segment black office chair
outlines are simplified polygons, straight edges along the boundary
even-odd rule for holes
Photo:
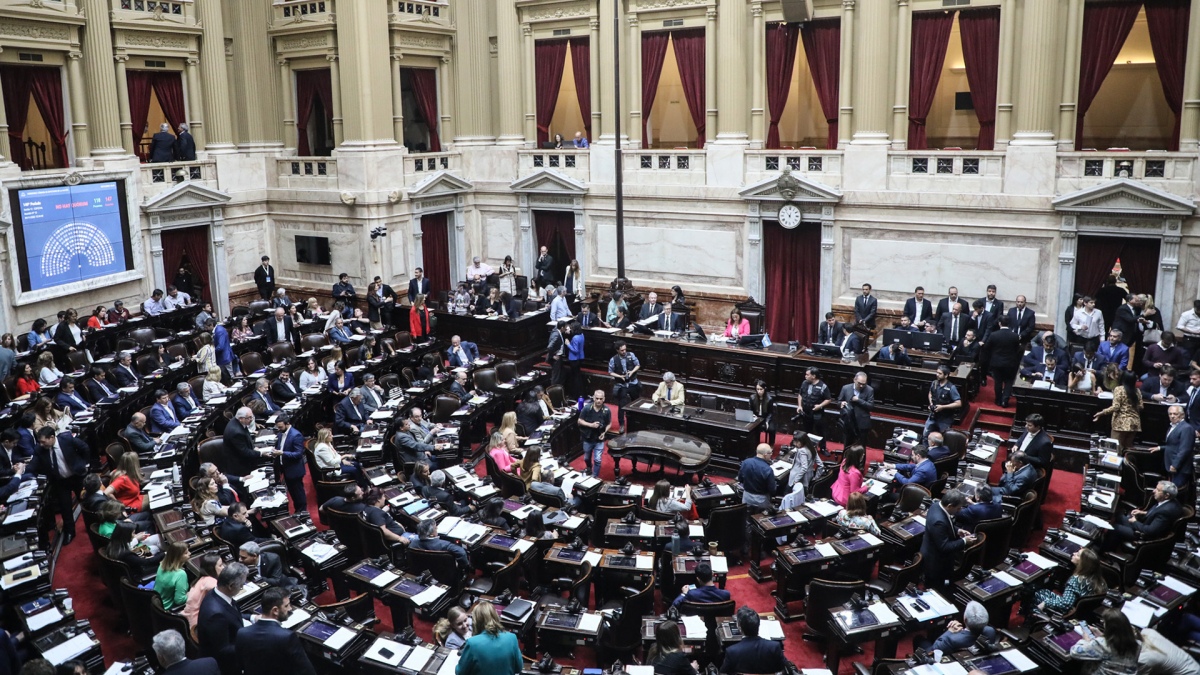
[[[803,635],[803,639],[823,643],[830,638],[830,623],[833,619],[831,611],[847,603],[855,593],[861,595],[866,589],[866,581],[840,581],[816,578],[809,583],[805,603],[805,620],[808,629]]]
[[[605,505],[600,505],[596,507],[591,528],[591,542],[593,546],[605,546],[605,532],[606,526],[609,520],[618,520],[622,518],[627,514],[633,511],[634,506],[631,504],[617,506]]]
[[[736,504],[715,508],[711,511],[708,520],[705,524],[705,532],[718,543],[718,548],[740,564],[742,557],[742,551],[746,544],[748,509],[747,504]]]
[[[1004,560],[1009,551],[1013,532],[1013,516],[1002,516],[998,518],[979,521],[976,525],[974,530],[975,534],[985,534],[987,543],[981,558],[983,567],[989,569],[994,567]]]
[[[152,609],[152,599],[159,598],[156,591],[141,588],[127,578],[122,578],[119,583],[119,587],[126,613],[125,615],[129,622],[130,633],[134,640],[142,650],[150,650],[154,631]]]

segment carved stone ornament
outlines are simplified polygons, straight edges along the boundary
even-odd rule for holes
[[[801,187],[801,183],[792,175],[790,166],[784,165],[782,168],[781,174],[777,181],[777,191],[786,201],[790,202],[796,195]]]
[[[64,176],[64,184],[71,186],[76,186],[82,183],[83,177],[79,172],[73,171]]]
[[[394,190],[389,192],[387,196],[388,201],[393,204],[398,203],[401,199],[402,194],[400,190]]]
[[[341,191],[340,198],[343,203],[348,205],[352,205],[356,203],[357,199],[356,195],[351,192],[347,191]]]

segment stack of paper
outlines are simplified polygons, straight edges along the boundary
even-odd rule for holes
[[[438,586],[431,586],[423,591],[412,597],[412,602],[418,606],[423,606],[432,603],[442,596],[446,592],[445,588]]]
[[[684,637],[690,639],[702,638],[708,635],[708,630],[702,617],[693,615],[687,615],[682,617],[683,621]]]

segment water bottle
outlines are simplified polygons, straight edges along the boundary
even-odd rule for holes
[[[579,396],[577,402],[577,407],[578,411],[582,411],[585,405],[585,400],[583,396]]]

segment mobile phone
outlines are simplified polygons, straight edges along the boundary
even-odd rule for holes
[[[394,656],[394,652],[389,649],[385,648],[381,648],[379,651],[380,656],[389,659]]]

